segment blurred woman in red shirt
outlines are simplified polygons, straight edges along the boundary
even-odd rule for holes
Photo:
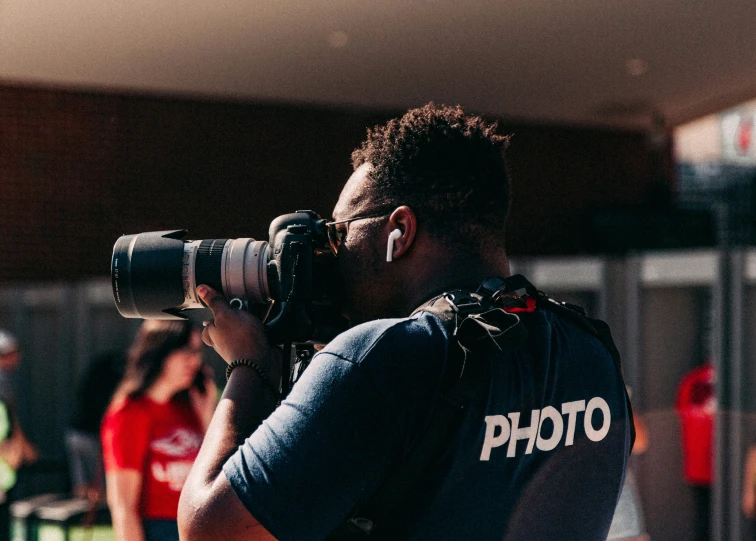
[[[176,519],[180,492],[198,451],[215,406],[217,392],[207,371],[202,369],[202,343],[200,330],[186,322],[149,320],[142,325],[129,352],[125,376],[114,396],[103,421],[101,432],[106,478],[106,491],[117,539],[124,541],[179,541]]]

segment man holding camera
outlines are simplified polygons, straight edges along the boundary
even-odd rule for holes
[[[466,115],[459,107],[439,107],[429,104],[368,132],[368,139],[352,156],[355,171],[345,185],[329,223],[329,238],[343,278],[343,304],[352,327],[323,348],[280,406],[281,352],[268,342],[262,323],[250,313],[233,310],[221,294],[203,285],[197,291],[215,315],[202,336],[230,365],[228,383],[182,495],[179,512],[179,527],[185,541],[226,539],[289,540],[357,539],[605,540],[623,480],[631,439],[631,414],[611,339],[581,315],[551,301],[519,277],[510,278],[503,234],[511,194],[503,152],[508,141],[480,118]]]

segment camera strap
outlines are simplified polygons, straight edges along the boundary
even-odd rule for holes
[[[584,310],[576,305],[556,301],[539,291],[520,274],[504,279],[496,277],[487,279],[474,291],[460,289],[443,293],[417,308],[413,313],[430,312],[441,320],[451,336],[446,369],[442,378],[440,399],[432,412],[424,433],[405,458],[389,476],[380,488],[328,537],[328,541],[346,541],[365,538],[372,534],[374,539],[380,537],[380,524],[397,521],[403,510],[413,508],[409,504],[415,496],[426,492],[427,474],[431,465],[437,461],[461,425],[469,404],[488,380],[488,356],[516,348],[525,343],[528,333],[518,314],[534,311],[539,308],[551,310],[577,323],[599,339],[609,351],[620,374],[620,357],[607,325],[602,321],[588,318]],[[630,414],[631,448],[635,438],[629,398],[625,395]]]

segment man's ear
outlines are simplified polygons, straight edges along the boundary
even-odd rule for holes
[[[399,259],[409,251],[414,242],[417,231],[417,219],[415,214],[408,206],[399,206],[391,215],[388,223],[387,244],[390,242],[388,236],[394,231],[398,229],[401,234],[395,234],[393,239],[392,254],[392,259]]]

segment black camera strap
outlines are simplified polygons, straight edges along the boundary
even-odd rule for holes
[[[606,346],[616,365],[620,371],[620,357],[607,326],[603,321],[588,318],[582,308],[566,303],[557,302],[538,290],[520,274],[505,279],[489,278],[476,291],[454,290],[437,296],[416,309],[413,314],[424,311],[436,315],[444,324],[453,338],[450,342],[447,366],[442,379],[440,399],[433,411],[423,434],[413,448],[377,491],[328,537],[328,541],[346,541],[365,538],[369,536],[380,537],[380,525],[395,520],[415,495],[423,493],[423,482],[431,465],[436,462],[461,425],[469,403],[488,380],[488,364],[483,362],[491,347],[503,352],[521,346],[527,340],[527,331],[517,314],[542,308],[554,311],[576,322],[595,336]],[[631,436],[633,442],[635,437],[629,398],[625,395],[631,418]]]

